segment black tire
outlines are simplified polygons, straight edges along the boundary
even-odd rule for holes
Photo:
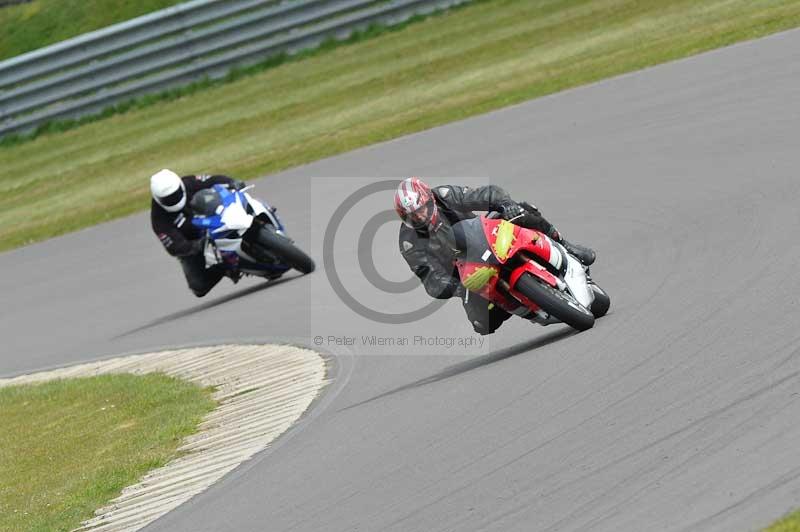
[[[271,226],[264,226],[258,231],[254,245],[262,253],[266,252],[269,255],[277,256],[288,265],[304,274],[312,273],[315,269],[315,264],[312,258],[298,248],[286,237],[275,233]]]
[[[526,297],[536,303],[542,310],[555,317],[564,323],[580,331],[584,331],[593,327],[595,319],[592,313],[573,299],[571,295],[562,292],[544,283],[529,273],[525,273],[519,279],[515,288]]]
[[[611,301],[609,295],[602,289],[599,286],[592,284],[591,287],[595,295],[595,298],[590,309],[595,317],[598,318],[605,316],[609,310]]]

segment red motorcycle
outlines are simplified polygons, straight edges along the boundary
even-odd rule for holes
[[[587,269],[562,246],[541,232],[521,227],[505,220],[496,218],[496,213],[460,221],[454,225],[458,253],[456,263],[462,284],[468,291],[476,294],[507,311],[540,324],[564,323],[580,331],[593,327],[595,318],[605,315],[610,306],[610,297],[589,278]]]

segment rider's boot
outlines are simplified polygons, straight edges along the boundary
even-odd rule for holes
[[[242,275],[242,273],[237,269],[228,269],[225,274],[232,280],[233,284],[237,284],[240,279],[241,279]]]
[[[589,266],[594,263],[596,259],[596,252],[590,248],[580,245],[568,242],[567,240],[562,238],[560,242],[570,254],[574,256],[585,265]]]
[[[594,263],[596,259],[596,255],[595,251],[587,247],[572,243],[563,238],[555,226],[543,218],[539,210],[533,205],[523,201],[518,204],[530,215],[527,220],[523,220],[516,223],[519,225],[542,231],[565,247],[568,252],[575,257],[587,267]]]

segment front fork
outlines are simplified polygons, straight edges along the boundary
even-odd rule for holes
[[[535,302],[530,300],[514,288],[522,274],[530,274],[547,284],[561,291],[565,291],[567,287],[566,283],[559,277],[555,275],[528,253],[521,250],[518,254],[523,263],[512,271],[508,282],[502,279],[498,281],[498,285],[512,298],[521,304],[515,314],[543,325],[560,322],[541,309]],[[565,264],[567,259],[557,247],[553,246],[549,263],[552,268],[557,271]]]

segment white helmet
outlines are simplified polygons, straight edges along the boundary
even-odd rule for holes
[[[186,193],[184,183],[178,175],[170,170],[166,169],[162,170],[151,176],[150,185],[152,197],[162,208],[169,212],[177,212],[182,210],[186,203]]]

